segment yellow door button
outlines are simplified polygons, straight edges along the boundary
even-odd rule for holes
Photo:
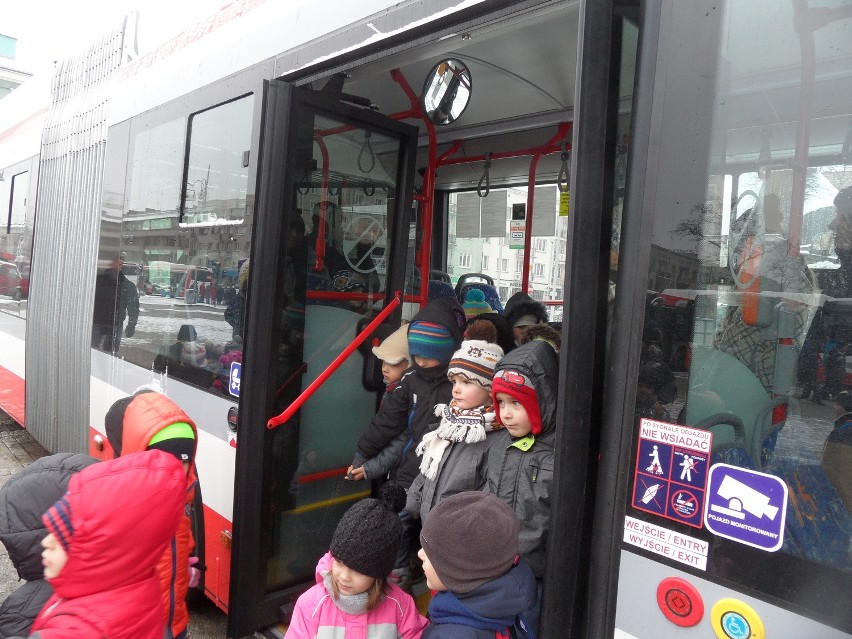
[[[717,602],[713,607],[711,613],[711,623],[717,639],[765,639],[766,635],[764,626],[762,621],[755,611],[747,604],[739,600],[731,598],[726,598]]]

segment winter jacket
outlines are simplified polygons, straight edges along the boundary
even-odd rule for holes
[[[520,291],[510,297],[505,306],[504,315],[510,333],[516,321],[525,315],[532,315],[536,317],[539,323],[546,323],[548,319],[546,308],[542,303],[536,301],[526,293]]]
[[[372,610],[363,614],[348,614],[339,609],[323,582],[324,573],[331,571],[333,558],[330,553],[326,553],[320,560],[316,568],[316,584],[300,596],[295,605],[285,639],[322,639],[329,637],[344,639],[366,638],[373,639],[419,639],[428,622],[419,613],[412,597],[392,583],[388,595]]]
[[[555,440],[558,367],[557,355],[550,345],[541,341],[533,341],[519,347],[503,357],[496,367],[496,371],[508,369],[520,372],[531,380],[535,388],[541,416],[542,430],[539,435],[514,439],[505,428],[489,436],[495,439],[489,450],[487,474],[487,489],[513,508],[520,520],[519,551],[539,580],[543,577],[550,518],[550,494],[553,478],[555,459]]]
[[[413,516],[425,521],[428,514],[441,500],[461,492],[485,490],[487,481],[486,474],[489,447],[495,440],[494,433],[488,433],[485,440],[472,443],[451,442],[445,451],[439,464],[437,477],[433,481],[421,473],[417,476],[407,492],[406,510]]]
[[[363,464],[363,468],[365,479],[370,480],[385,478],[398,467],[404,450],[408,442],[407,433],[403,432],[382,449],[379,454],[369,459]],[[387,385],[382,400],[382,405],[384,402],[384,397],[390,394],[401,383],[397,381]]]
[[[423,634],[423,639],[508,639],[519,615],[535,606],[537,597],[535,579],[529,567],[522,560],[504,575],[484,584],[465,594],[456,594],[448,591],[440,592],[433,597],[429,606],[430,625]],[[523,631],[515,633],[520,637],[524,636]]]
[[[414,452],[414,448],[422,439],[424,434],[437,427],[438,421],[434,414],[434,405],[451,402],[452,384],[447,378],[448,361],[437,367],[425,369],[414,366],[405,372],[398,387],[384,397],[382,406],[358,441],[357,452],[353,465],[357,467],[376,455],[401,433],[407,432],[408,436],[397,471],[396,480],[406,489],[419,473],[419,459]],[[415,316],[413,321],[424,321],[437,323],[449,330],[457,345],[461,343],[464,314],[461,306],[455,299],[439,298],[432,301]]]
[[[105,426],[108,438],[117,456],[144,451],[153,437],[165,427],[178,422],[188,423],[197,437],[197,427],[185,412],[164,395],[149,391],[143,391],[116,403],[107,414]],[[190,518],[197,481],[194,465],[190,465],[185,487],[185,516],[181,518],[175,539],[169,544],[158,565],[162,596],[164,622],[171,628],[175,637],[188,628],[189,614],[185,602],[189,586],[189,558],[194,549]],[[116,410],[119,406],[125,410]]]
[[[59,575],[50,581],[54,592],[35,620],[31,636],[40,639],[162,639],[164,633],[156,564],[170,540],[174,537],[179,520],[183,517],[185,475],[182,465],[174,456],[162,451],[154,450],[92,465],[72,476],[63,504],[69,520],[57,519],[69,536],[67,562]]]
[[[27,581],[9,595],[0,607],[0,638],[28,634],[37,615],[53,591],[43,576],[41,541],[48,533],[40,516],[65,494],[71,476],[98,460],[83,454],[60,453],[55,455],[40,458],[10,478],[0,490],[0,537],[20,578]]]

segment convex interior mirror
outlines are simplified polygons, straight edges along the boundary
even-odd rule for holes
[[[430,71],[425,81],[422,95],[423,109],[429,119],[436,125],[447,125],[455,121],[465,110],[470,100],[472,85],[470,70],[461,60],[449,58],[438,62]]]

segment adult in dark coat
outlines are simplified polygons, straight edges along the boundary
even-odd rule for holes
[[[82,454],[60,453],[40,458],[10,478],[0,490],[0,539],[6,548],[9,556],[19,575],[25,582],[9,595],[0,607],[0,638],[27,636],[38,613],[54,591],[43,577],[42,552],[41,542],[47,532],[41,517],[67,490],[68,482],[73,474],[96,462],[94,458]]]
[[[508,328],[513,334],[514,341],[517,346],[521,343],[521,329],[527,326],[548,322],[548,317],[546,308],[542,303],[535,300],[524,292],[518,292],[509,298],[505,306],[504,315]]]
[[[92,347],[101,349],[107,352],[116,353],[119,349],[123,332],[128,339],[134,335],[139,313],[139,301],[137,287],[123,273],[124,256],[122,254],[113,260],[108,268],[96,276],[92,336]],[[127,327],[123,328],[125,319],[128,319]]]

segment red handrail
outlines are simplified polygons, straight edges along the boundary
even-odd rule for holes
[[[390,302],[326,368],[281,414],[270,419],[267,423],[267,428],[272,429],[288,421],[314,393],[365,340],[401,303],[402,293],[398,290]]]

